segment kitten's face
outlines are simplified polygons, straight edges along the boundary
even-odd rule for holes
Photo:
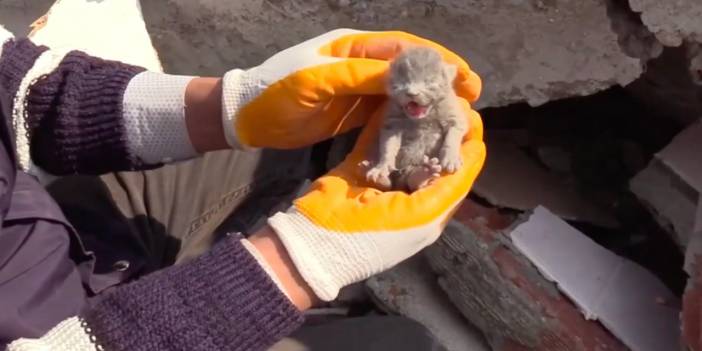
[[[456,74],[455,66],[444,63],[440,55],[432,49],[426,48],[411,48],[398,55],[391,65],[388,86],[391,97],[400,104],[407,118],[418,120],[427,116],[435,104],[445,98],[452,93],[452,84]]]

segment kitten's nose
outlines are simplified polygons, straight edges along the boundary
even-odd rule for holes
[[[410,90],[406,92],[406,95],[411,98],[417,97],[419,94],[418,92]]]

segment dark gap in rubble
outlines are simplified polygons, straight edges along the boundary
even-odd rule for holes
[[[689,59],[688,45],[683,45],[679,47],[666,47],[661,55],[646,63],[646,70],[641,77],[630,84],[625,88],[626,92],[639,101],[646,110],[654,114],[664,115],[668,118],[660,120],[665,124],[677,123],[682,126],[691,124],[702,115],[702,88],[694,83],[689,68],[690,63]]]
[[[640,14],[632,10],[628,0],[609,0],[605,2],[607,10],[607,14],[611,21],[611,28],[617,35],[619,45],[628,56],[640,59],[644,62],[659,56],[663,50],[663,46],[648,29],[641,20]]]
[[[685,125],[678,119],[662,115],[656,110],[648,108],[623,88],[616,87],[590,96],[572,98],[551,102],[536,108],[523,104],[482,110],[489,159],[491,142],[508,142],[516,144],[537,163],[575,187],[581,197],[614,216],[620,225],[616,228],[607,228],[582,221],[568,221],[574,226],[603,246],[642,265],[654,273],[676,294],[681,295],[687,278],[683,270],[684,257],[670,235],[660,227],[652,216],[630,191],[628,185],[630,179],[647,165],[655,153],[664,147]]]

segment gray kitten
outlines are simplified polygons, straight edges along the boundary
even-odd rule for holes
[[[412,192],[427,185],[443,171],[455,173],[462,165],[460,154],[461,142],[469,127],[465,114],[462,110],[453,89],[453,83],[458,68],[443,61],[439,53],[435,49],[420,47],[407,49],[398,55],[391,64],[388,82],[389,107],[381,128],[377,146],[373,151],[378,153],[369,159],[376,161],[363,161],[361,165],[367,168],[366,178],[382,190],[407,190]]]

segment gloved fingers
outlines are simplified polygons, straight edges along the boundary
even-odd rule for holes
[[[324,102],[304,104],[290,93],[272,92],[267,92],[244,107],[237,117],[234,126],[237,138],[242,144],[253,147],[265,147],[279,149],[290,149],[308,146],[335,136],[365,124],[369,116],[373,114],[386,98],[380,95],[356,96],[339,96]]]
[[[481,140],[469,140],[461,147],[464,166],[455,173],[435,179],[431,185],[410,194],[400,191],[383,192],[368,186],[366,182],[353,176],[351,172],[338,168],[313,182],[308,192],[294,202],[295,208],[313,222],[327,230],[350,233],[360,233],[390,231],[399,231],[436,225],[438,220],[443,224],[468,193],[484,162],[485,156],[485,146]]]
[[[461,148],[463,165],[457,172],[435,179],[431,185],[410,194],[400,191],[383,192],[374,188],[365,179],[363,168],[358,165],[367,157],[370,147],[374,146],[381,124],[385,106],[379,108],[371,118],[361,134],[354,149],[342,163],[326,175],[313,182],[307,193],[295,201],[295,207],[307,217],[325,228],[342,232],[396,231],[436,224],[437,219],[443,221],[467,195],[484,164],[486,152],[482,137],[482,125],[479,114],[470,109],[468,102],[462,102],[467,115],[471,122],[471,132],[467,133]]]

